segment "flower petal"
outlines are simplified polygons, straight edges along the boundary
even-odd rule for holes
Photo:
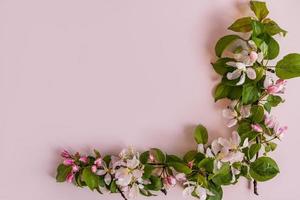
[[[105,181],[106,185],[110,185],[112,178],[110,174],[108,173],[107,173],[104,178],[104,183]]]
[[[235,84],[238,86],[244,84],[246,76],[245,73],[242,73],[242,74],[239,81]]]
[[[238,69],[237,69],[232,72],[228,72],[226,76],[228,80],[232,80],[236,79],[240,77],[242,73],[242,70]]]
[[[246,69],[246,73],[248,78],[252,80],[256,79],[256,71],[252,68],[250,67]]]
[[[222,114],[224,118],[228,119],[232,119],[236,117],[237,117],[237,112],[235,110],[227,108],[228,109],[223,109]]]
[[[236,125],[238,121],[237,119],[232,119],[231,121],[230,119],[226,125],[228,125],[226,126],[230,128]]]

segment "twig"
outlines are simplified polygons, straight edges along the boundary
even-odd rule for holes
[[[255,180],[253,181],[253,185],[254,189],[253,187],[254,193],[256,195],[260,195],[258,194],[258,190],[257,181]],[[257,160],[259,155],[259,151],[258,153],[257,151],[255,160]],[[259,141],[257,137],[256,139],[256,143],[259,143]]]
[[[124,199],[124,200],[128,200],[124,194],[118,186],[117,189],[120,193],[121,195]]]

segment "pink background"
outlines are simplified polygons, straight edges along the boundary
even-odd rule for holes
[[[151,147],[159,147],[168,152],[180,154],[195,147],[191,134],[194,126],[201,122],[210,130],[210,139],[229,134],[221,115],[222,103],[215,104],[211,94],[218,78],[209,64],[213,56],[213,47],[217,39],[227,33],[226,28],[236,17],[248,13],[243,0],[126,0],[0,0],[0,149],[1,163],[0,200],[70,200],[122,199],[118,196],[100,196],[85,189],[81,190],[69,184],[57,184],[54,178],[56,166],[60,160],[59,153],[63,148],[88,152],[97,147],[104,153],[110,152],[117,153],[123,147],[132,145],[141,150]],[[271,182],[259,184],[260,198],[253,196],[245,180],[241,180],[238,185],[224,188],[224,200],[256,199],[271,200],[299,200],[299,121],[300,115],[298,111],[300,79],[289,81],[286,98],[286,103],[274,111],[281,121],[289,126],[289,131],[279,148],[273,155],[281,167],[281,173]],[[289,31],[288,37],[278,40],[282,43],[281,56],[289,52],[300,52],[299,0],[275,0],[270,6],[271,16]],[[175,188],[167,198],[163,195],[149,199],[182,199],[181,189]]]

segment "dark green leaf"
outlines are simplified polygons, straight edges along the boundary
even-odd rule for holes
[[[72,167],[70,166],[66,166],[62,164],[60,164],[57,169],[57,173],[56,178],[57,182],[62,182],[66,181],[66,179],[68,175],[72,170]]]
[[[97,188],[98,188],[99,182],[99,177],[91,171],[91,167],[85,167],[83,170],[82,175],[82,179],[91,190],[93,190]]]
[[[200,124],[200,125],[197,126],[194,131],[194,137],[195,141],[199,144],[206,144],[208,140],[208,135],[207,130],[204,126]]]
[[[180,162],[170,162],[168,163],[167,163],[169,167],[173,167],[175,170],[175,171],[186,174],[190,174],[192,171],[187,165]]]
[[[227,163],[225,164],[223,164],[223,165],[220,170],[219,170],[212,176],[212,180],[215,184],[220,185],[227,185],[231,184],[232,177],[231,168],[229,164]]]
[[[261,106],[255,105],[251,107],[252,120],[257,123],[258,123],[262,121],[264,117],[264,108]]]
[[[294,53],[286,56],[281,60],[277,63],[276,68],[276,74],[279,78],[284,79],[288,79],[300,76],[300,54]]]
[[[232,87],[229,86],[221,83],[216,87],[214,95],[215,101],[228,97],[228,96],[230,93]]]
[[[269,180],[273,178],[279,173],[279,169],[278,166],[274,160],[268,157],[261,157],[257,159],[257,160],[250,164],[250,173],[251,177],[255,179],[256,181],[260,181],[261,182]]]
[[[179,162],[183,163],[183,160],[178,157],[179,156],[173,155],[166,155],[166,162]]]
[[[240,36],[236,35],[228,35],[223,37],[222,37],[217,43],[215,47],[215,52],[218,57],[221,57],[222,55],[222,54],[227,47],[233,42],[238,39],[241,39]]]
[[[269,95],[267,99],[267,103],[268,102],[270,106],[275,107],[280,103],[283,101],[281,97],[280,96],[270,95]]]
[[[241,18],[235,21],[228,29],[236,32],[250,32],[252,29],[252,22],[251,24],[252,20],[251,17],[243,17],[245,18]]]
[[[109,188],[110,192],[113,193],[117,193],[118,192],[117,189],[117,185],[115,180],[113,180],[110,185]]]
[[[215,195],[209,196],[208,196],[206,200],[222,200],[223,194],[222,187],[213,183],[214,182],[209,182],[208,186],[209,190]]]
[[[250,1],[250,5],[251,9],[255,14],[259,20],[261,20],[265,18],[269,14],[269,10],[268,10],[265,2],[257,1]]]
[[[210,173],[212,173],[214,168],[214,159],[210,158],[206,158],[202,160],[198,163],[198,168],[202,169],[201,168]]]
[[[160,177],[152,176],[150,177],[150,181],[151,183],[149,184],[144,186],[144,189],[148,190],[159,191],[162,189],[163,185]]]
[[[147,152],[143,152],[140,156],[139,159],[142,164],[146,164],[148,162],[149,156],[149,151],[145,151]]]
[[[250,146],[248,153],[248,159],[251,160],[256,154],[257,153],[258,153],[261,148],[261,144],[254,144]]]
[[[151,176],[154,169],[155,169],[154,166],[146,164],[144,168],[144,170],[143,177],[141,178],[145,179],[149,179]]]
[[[229,58],[222,58],[218,59],[215,63],[212,63],[212,65],[214,69],[218,74],[223,75],[232,70],[232,67],[228,65],[227,66],[227,62],[233,61],[233,59]]]
[[[164,163],[166,158],[165,155],[160,149],[156,148],[152,148],[150,151],[150,152],[153,156],[156,161],[160,163]]]
[[[263,33],[264,31],[264,24],[260,23],[262,22],[256,21],[253,20],[251,23],[252,27],[252,36],[256,37],[257,36]]]
[[[185,160],[183,161],[187,163],[194,160],[197,154],[197,151],[193,150],[188,152],[184,155],[183,160]]]
[[[262,22],[265,24],[265,32],[272,36],[280,33],[281,34],[284,36],[287,34],[287,31],[279,27],[279,25],[277,23],[270,19],[266,19]]]
[[[243,104],[251,104],[258,100],[260,95],[259,91],[256,85],[251,84],[247,84],[243,86],[242,99]]]

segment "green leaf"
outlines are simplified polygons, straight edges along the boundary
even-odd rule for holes
[[[274,59],[278,56],[280,51],[280,47],[278,43],[273,37],[268,34],[264,34],[266,33],[259,35],[258,38],[262,40],[261,41],[265,42],[265,44],[269,47],[266,49],[266,53],[265,58],[270,60]]]
[[[229,86],[222,83],[220,83],[216,88],[214,94],[215,101],[217,101],[224,98],[228,97],[231,91],[231,88],[233,88]]]
[[[252,20],[251,24],[252,26],[252,36],[255,37],[263,33],[264,31],[264,24],[262,24],[262,23],[258,21]]]
[[[183,160],[178,157],[179,156],[174,155],[166,155],[166,162],[178,162],[185,163],[182,161]]]
[[[264,25],[265,24],[264,28],[265,26],[265,32],[272,36],[278,34],[282,34],[284,37],[287,33],[287,31],[281,28],[280,28],[278,24],[272,20],[268,18],[264,20],[263,21]]]
[[[214,159],[210,158],[206,158],[202,160],[198,163],[198,168],[201,169],[201,168],[210,173],[212,173],[214,168]]]
[[[268,48],[268,52],[266,58],[270,60],[274,59],[278,56],[280,51],[280,47],[277,41],[272,37],[270,37],[268,43],[267,41]]]
[[[231,88],[227,97],[232,100],[239,99],[240,99],[241,95],[242,97],[242,92],[243,88],[241,87],[229,87]]]
[[[261,20],[265,18],[269,14],[269,10],[268,10],[265,2],[255,1],[250,1],[250,5],[251,9],[255,14],[259,20]]]
[[[269,180],[275,177],[279,172],[279,168],[275,161],[272,159],[268,157],[260,157],[255,161],[250,164],[250,173],[251,177],[257,181],[259,181],[261,182]]]
[[[241,37],[237,35],[228,35],[223,37],[217,42],[217,43],[215,47],[215,52],[218,57],[221,57],[222,55],[222,54],[227,47],[233,42],[238,39],[241,39]]]
[[[60,164],[57,169],[57,173],[56,178],[57,182],[62,182],[66,181],[66,179],[68,175],[72,170],[72,167],[70,166],[66,166],[62,164]]]
[[[208,140],[208,136],[207,129],[202,125],[200,124],[195,128],[194,133],[194,138],[198,145],[199,144],[206,144]]]
[[[256,75],[255,83],[256,82],[257,82],[261,80],[264,76],[266,71],[265,70],[263,67],[255,67]]]
[[[212,196],[208,196],[206,200],[222,200],[223,195],[223,191],[221,186],[217,185],[212,182],[209,182],[208,184],[209,192],[210,190],[213,194]]]
[[[243,85],[242,98],[242,103],[248,105],[246,104],[251,104],[255,102],[259,99],[260,94],[258,89],[256,85],[250,84],[245,84],[247,85]]]
[[[152,148],[151,150],[150,148],[150,151],[156,161],[160,163],[164,163],[166,159],[165,155],[160,149],[156,148]]]
[[[104,156],[103,160],[104,160],[107,166],[109,166],[109,165],[111,161],[111,156],[109,155],[105,155],[107,156]]]
[[[113,180],[110,185],[109,188],[110,192],[113,193],[117,193],[117,185],[115,180]]]
[[[222,58],[218,59],[215,63],[212,63],[212,65],[214,69],[218,74],[223,75],[232,70],[233,68],[231,66],[227,65],[227,62],[233,61],[233,59],[229,58]]]
[[[229,164],[227,163],[223,165],[220,170],[219,170],[212,176],[212,180],[215,184],[220,185],[227,185],[231,184],[232,177],[231,168]]]
[[[256,154],[257,153],[258,153],[261,148],[261,144],[254,144],[250,146],[248,153],[248,159],[251,160]]]
[[[275,69],[276,73],[277,76],[282,79],[288,79],[300,76],[300,54],[294,53],[286,56],[281,60],[278,62]]]
[[[259,47],[259,48],[263,54],[264,57],[267,57],[268,55],[269,48],[266,42],[262,42]]]
[[[145,179],[149,179],[151,176],[154,169],[155,169],[154,166],[147,164],[144,166],[144,172],[142,178]]]
[[[250,32],[252,29],[252,21],[251,17],[243,17],[245,18],[241,18],[235,21],[228,29],[236,32]]]
[[[190,174],[192,171],[187,165],[180,162],[170,162],[168,163],[167,163],[169,167],[173,167],[175,170],[175,171],[186,174]]]
[[[255,105],[253,106],[252,106],[251,110],[252,116],[252,120],[257,123],[261,122],[263,120],[264,116],[264,108],[261,106]]]
[[[268,152],[273,151],[277,148],[277,144],[272,142],[271,142],[267,143],[267,145],[265,147],[265,151]]]
[[[85,167],[83,170],[82,175],[82,179],[91,190],[95,190],[94,189],[98,188],[99,182],[99,180],[98,176],[91,171],[91,167]]]
[[[283,101],[281,97],[280,96],[270,95],[269,95],[267,99],[267,103],[268,102],[270,106],[275,107]]]
[[[143,152],[140,156],[139,159],[142,164],[146,164],[148,162],[149,156],[149,151],[145,151],[147,152]]]
[[[187,163],[194,160],[198,152],[194,150],[192,150],[188,152],[184,155],[183,160],[183,161]]]
[[[270,104],[270,102],[269,104],[268,102],[264,104],[264,107],[267,112],[270,113],[272,108]]]
[[[152,176],[150,177],[150,181],[151,183],[149,184],[144,186],[144,189],[148,190],[159,191],[162,189],[163,185],[160,177]]]

